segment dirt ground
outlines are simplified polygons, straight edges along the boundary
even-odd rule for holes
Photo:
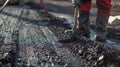
[[[63,1],[59,0],[45,0],[45,2],[49,11],[52,12],[54,12],[64,14],[68,14],[68,15],[73,17],[74,13],[74,8],[72,7],[71,0],[61,0]],[[113,25],[109,24],[108,25],[107,27],[109,32],[108,36],[114,38],[120,39],[120,24]],[[97,9],[96,6],[95,1],[96,0],[92,1],[92,4],[90,14],[90,21],[92,25],[94,25],[96,21],[95,22],[96,18]],[[112,5],[111,14],[109,15],[113,16],[120,15],[120,10],[119,6],[120,8],[119,1],[112,0]],[[118,22],[120,22],[120,20],[115,21]],[[112,32],[110,31],[114,31],[114,33]]]
[[[6,8],[5,9],[0,15],[0,41],[0,67],[13,67],[17,65],[20,67],[119,67],[120,65],[120,51],[112,45],[107,44],[99,42],[87,41],[81,40],[77,40],[74,42],[64,43],[60,43],[58,42],[59,40],[68,38],[72,35],[70,34],[65,34],[64,31],[71,28],[69,23],[65,23],[66,19],[67,18],[62,18],[54,16],[53,16],[51,12],[55,13],[68,14],[69,16],[73,16],[73,9],[69,0],[44,0],[50,13],[51,17],[52,18],[46,18],[44,13],[43,10],[39,4],[32,4],[35,6],[31,6],[31,3],[24,6],[24,9],[23,7],[15,6],[10,6]],[[119,39],[120,37],[119,33],[120,33],[119,27],[117,28],[113,26],[108,25],[109,32],[110,32],[108,37]],[[94,12],[96,12],[96,7],[92,6],[93,7],[91,11],[91,16],[92,20],[89,21],[96,23],[95,22],[95,16]],[[119,14],[119,10],[113,10],[113,8],[111,14],[115,15]],[[119,46],[118,44],[117,47]]]

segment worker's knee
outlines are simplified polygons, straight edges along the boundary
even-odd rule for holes
[[[91,4],[91,0],[90,0],[84,4],[80,6],[80,10],[83,11],[90,11]]]
[[[98,14],[102,16],[109,16],[110,15],[111,5],[111,0],[97,0],[96,4],[98,9]]]

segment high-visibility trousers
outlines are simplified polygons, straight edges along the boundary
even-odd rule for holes
[[[97,8],[98,9],[97,14],[101,16],[109,16],[110,15],[111,7],[111,0],[96,0],[96,4]],[[90,11],[91,5],[91,0],[89,0],[89,1],[82,5],[81,4],[80,10],[83,11]]]

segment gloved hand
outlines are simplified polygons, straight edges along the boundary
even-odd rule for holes
[[[81,3],[82,5],[81,0],[72,0],[72,3],[74,8],[81,5]]]
[[[86,3],[87,2],[91,0],[72,0],[73,7],[75,8],[77,6],[81,6],[81,5]]]

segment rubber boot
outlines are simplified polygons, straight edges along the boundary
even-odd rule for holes
[[[79,11],[79,15],[78,19],[79,23],[79,28],[78,29],[74,29],[73,35],[69,38],[71,39],[61,40],[60,40],[57,42],[64,43],[68,43],[73,42],[77,40],[81,40],[81,39],[85,41],[89,40],[90,35],[89,26],[89,11]]]
[[[79,19],[78,17],[79,23],[79,27],[77,32],[76,32],[78,36],[82,37],[86,37],[88,40],[90,36],[89,23],[89,11],[79,11]]]
[[[96,21],[96,28],[95,29],[96,33],[95,37],[95,41],[104,42],[106,42],[106,38],[107,32],[106,26],[108,22],[108,18],[110,17],[106,17],[100,16],[98,14]]]

